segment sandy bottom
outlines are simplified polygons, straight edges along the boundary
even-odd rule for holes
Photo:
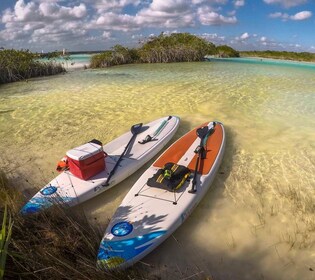
[[[71,71],[65,75],[0,86],[0,165],[12,178],[28,199],[42,186],[55,176],[55,164],[68,150],[94,138],[107,142],[129,130],[132,124],[149,121],[172,114],[181,117],[180,127],[173,141],[201,123],[212,120],[221,120],[225,125],[227,137],[226,153],[220,169],[210,190],[186,222],[163,244],[136,265],[148,271],[152,278],[156,275],[164,279],[286,279],[315,279],[315,116],[314,72],[307,69],[232,63],[188,63],[160,65],[131,65],[102,70]],[[116,187],[80,205],[87,215],[103,232],[106,224],[132,185],[152,161]]]

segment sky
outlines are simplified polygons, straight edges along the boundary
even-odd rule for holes
[[[65,49],[69,51],[79,51],[106,50],[117,44],[129,47],[138,47],[151,37],[162,33],[167,34],[186,32],[199,36],[217,45],[228,45],[238,50],[271,50],[302,51],[315,52],[315,0],[143,0],[40,0],[0,0],[0,48],[28,49],[35,52],[46,52]]]

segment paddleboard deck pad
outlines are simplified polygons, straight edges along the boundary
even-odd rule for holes
[[[83,179],[74,174],[69,170],[64,171],[45,186],[29,200],[21,210],[21,214],[36,213],[53,205],[58,204],[69,206],[73,206],[83,202],[109,189],[122,181],[135,172],[142,166],[151,159],[169,142],[176,132],[179,126],[180,119],[175,116],[170,116],[158,119],[142,126],[139,132],[135,135],[133,140],[127,148],[127,144],[133,135],[131,131],[126,133],[103,146],[103,150],[106,154],[103,164],[97,166],[97,168],[105,166],[105,168],[89,179]],[[88,149],[98,157],[99,153],[98,148],[90,147],[86,144],[81,147],[81,154],[84,149]],[[116,163],[125,149],[126,150],[109,182],[106,184],[108,178]],[[75,158],[77,152],[74,148],[70,154]],[[150,141],[143,141],[149,134]]]
[[[184,222],[206,193],[212,182],[223,158],[225,146],[225,133],[223,124],[219,122],[208,122],[191,131],[179,139],[162,154],[143,174],[132,187],[125,197],[113,216],[107,228],[99,248],[97,259],[98,266],[104,269],[118,269],[125,268],[137,262],[159,245],[167,238]],[[177,184],[163,186],[163,180],[171,180],[179,165],[182,169],[182,174],[187,174],[186,169],[190,170],[190,178],[184,181],[181,186],[177,188]],[[201,136],[196,134],[201,131],[205,132]],[[199,153],[199,149],[202,145],[203,153]],[[199,155],[203,156],[197,164]],[[158,184],[151,184],[153,179]],[[195,173],[196,163],[198,171]],[[167,165],[169,169],[165,171]]]

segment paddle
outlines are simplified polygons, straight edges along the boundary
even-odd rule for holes
[[[205,126],[197,129],[196,133],[197,135],[200,139],[200,143],[197,147],[194,152],[198,154],[196,163],[193,177],[192,186],[191,190],[187,191],[190,193],[194,193],[197,191],[196,188],[197,176],[199,165],[200,160],[205,158],[206,157],[205,144],[206,141],[205,141],[214,131],[214,129],[216,124],[217,123],[213,122],[213,127],[209,130],[208,126]]]
[[[110,173],[105,183],[105,186],[108,186],[111,178],[114,174],[119,164],[122,159],[122,158],[125,154],[129,146],[136,136],[140,131],[142,127],[142,125],[144,124],[140,123],[132,126],[131,129],[132,136],[125,148],[123,152],[120,156],[114,167]]]
[[[168,120],[163,120],[163,121],[157,129],[153,134],[153,136],[149,135],[146,136],[144,140],[140,141],[137,142],[140,144],[144,144],[149,142],[155,139],[155,137],[159,135],[160,133],[164,128],[167,124],[167,122],[173,117],[171,116],[170,116],[166,119]]]

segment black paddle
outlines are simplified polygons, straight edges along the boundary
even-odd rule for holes
[[[204,140],[214,132],[214,129],[216,124],[217,123],[213,122],[213,127],[209,130],[208,126],[205,126],[197,129],[196,133],[197,135],[200,139],[200,143],[197,147],[194,152],[198,154],[193,177],[192,186],[191,190],[187,191],[190,193],[194,193],[197,191],[196,188],[197,176],[199,165],[200,160],[205,158],[206,156],[206,152],[204,146]]]
[[[120,156],[114,167],[110,173],[104,185],[107,186],[109,185],[109,181],[114,174],[122,158],[125,154],[130,144],[134,139],[138,133],[139,133],[141,129],[143,124],[141,123],[137,124],[136,124],[131,127],[131,133],[133,134],[131,138],[125,148],[123,152]]]

